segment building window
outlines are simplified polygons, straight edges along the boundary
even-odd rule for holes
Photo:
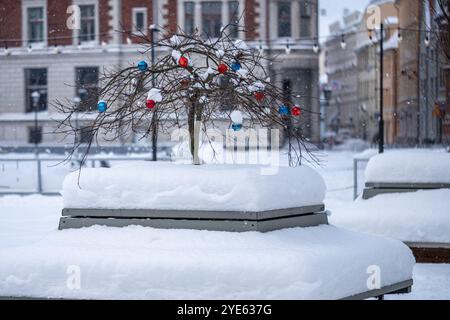
[[[133,8],[132,19],[133,26],[132,26],[134,35],[135,34],[140,35],[144,34],[145,36],[147,33],[147,8]]]
[[[34,144],[38,144],[42,142],[42,127],[36,127],[32,126],[34,127],[28,127],[28,142]]]
[[[290,37],[291,35],[291,2],[282,1],[278,3],[278,36],[281,37]]]
[[[202,25],[203,33],[207,36],[213,38],[219,38],[222,24],[222,3],[219,1],[203,1],[202,4]]]
[[[96,29],[96,24],[95,5],[80,5],[80,23],[79,40],[82,42],[88,42],[95,41],[96,37],[95,31]]]
[[[193,34],[194,32],[195,18],[195,12],[194,14],[195,7],[195,3],[191,1],[187,2],[184,2],[184,31],[188,34]]]
[[[28,32],[27,37],[29,43],[44,42],[45,38],[45,32],[44,7],[31,7],[27,9],[27,30]]]
[[[229,9],[229,17],[230,23],[229,32],[229,36],[234,39],[238,38],[238,34],[239,28],[238,30],[239,24],[239,17],[240,19],[239,11],[239,1],[231,1],[228,3]]]
[[[25,69],[26,85],[26,112],[43,111],[47,110],[47,69],[43,68],[38,68],[34,69]]]
[[[311,37],[311,4],[308,0],[304,0],[300,2],[300,37],[304,38],[308,38]]]
[[[80,98],[82,103],[80,108],[84,108],[84,111],[89,111],[94,109],[98,100],[98,91],[99,71],[98,67],[81,67],[76,69],[76,95]]]

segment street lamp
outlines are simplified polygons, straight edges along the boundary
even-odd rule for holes
[[[152,79],[152,87],[154,88],[156,84],[156,81],[155,74],[153,71],[155,64],[156,57],[155,54],[155,36],[158,31],[159,33],[159,30],[156,25],[152,24],[149,29],[150,29],[151,33],[151,57]],[[157,116],[156,109],[153,113],[152,120],[153,125],[152,140],[152,159],[153,161],[157,161],[157,151],[158,129]]]
[[[327,85],[325,85],[323,89],[324,97],[326,101],[326,105],[328,106],[330,105],[330,101],[332,96],[332,92],[331,88]]]
[[[35,153],[38,153],[38,143],[39,143],[37,138],[38,126],[38,112],[39,102],[41,94],[37,91],[34,91],[31,95],[34,113],[35,117],[34,118],[34,130],[33,141],[35,145]]]
[[[41,193],[42,191],[41,170],[41,166],[39,161],[38,160],[39,154],[38,127],[38,108],[41,95],[38,91],[34,91],[31,95],[34,112],[35,117],[34,118],[34,131],[33,138],[35,146],[35,155],[37,162],[37,174],[38,180],[37,178],[38,188],[38,193]]]

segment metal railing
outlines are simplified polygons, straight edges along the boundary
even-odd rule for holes
[[[53,157],[43,156],[33,156],[28,158],[24,157],[8,157],[0,158],[0,195],[13,194],[18,194],[23,195],[34,194],[57,195],[61,189],[64,178],[68,173],[75,171],[79,169],[80,159],[73,158],[68,162],[66,157],[58,156]],[[119,156],[94,156],[88,159],[83,163],[83,167],[88,167],[92,168],[99,167],[108,167],[115,162],[150,161],[152,155]],[[160,159],[166,161],[170,160],[170,157]],[[14,163],[16,171],[14,171]]]
[[[364,168],[366,167],[370,159],[368,158],[354,158],[353,161],[353,199],[355,200],[359,195],[359,190],[360,186],[358,180],[359,182],[359,172],[361,168],[360,164],[364,164]]]

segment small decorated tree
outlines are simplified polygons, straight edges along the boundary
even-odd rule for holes
[[[243,40],[235,40],[229,37],[228,26],[222,29],[219,37],[213,40],[204,38],[197,32],[188,35],[182,31],[168,35],[154,44],[154,49],[161,53],[153,67],[144,60],[121,70],[113,69],[104,71],[99,91],[100,101],[85,100],[81,105],[75,106],[68,101],[56,101],[57,110],[67,115],[59,124],[58,131],[62,133],[80,135],[80,129],[74,125],[75,114],[81,109],[90,109],[96,105],[98,114],[89,127],[88,131],[90,141],[83,158],[84,160],[93,142],[98,140],[100,134],[105,139],[116,140],[128,132],[133,132],[143,138],[149,137],[159,130],[175,127],[187,127],[190,135],[190,149],[194,164],[200,164],[198,153],[199,134],[201,129],[205,129],[217,119],[223,119],[224,115],[230,119],[230,127],[236,131],[242,130],[243,125],[270,128],[276,127],[288,130],[290,148],[295,154],[293,164],[300,164],[302,151],[309,148],[300,125],[292,130],[290,117],[299,118],[307,111],[300,106],[292,105],[283,95],[282,90],[272,83],[266,69],[272,61],[263,55],[261,50],[249,48]],[[144,56],[152,50],[151,39],[141,35]],[[80,140],[75,138],[73,151],[79,147]]]

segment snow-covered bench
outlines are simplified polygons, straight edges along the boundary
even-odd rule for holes
[[[333,213],[330,223],[359,231],[382,235],[402,240],[411,248],[418,262],[425,262],[450,263],[450,153],[435,151],[418,151],[390,151],[386,154],[374,156],[369,162],[365,173],[366,177],[366,187],[362,197],[351,204],[337,209]]]
[[[178,228],[223,231],[259,231],[264,232],[293,227],[309,227],[328,223],[323,202],[326,190],[325,184],[321,176],[312,169],[306,166],[295,168],[280,167],[275,174],[265,174],[264,167],[254,166],[208,165],[198,166],[168,163],[144,163],[138,166],[127,166],[105,169],[83,169],[79,178],[77,173],[73,173],[65,179],[63,186],[64,207],[59,227],[61,229],[86,227],[94,225],[102,225],[120,227],[135,225],[174,229]]]
[[[365,188],[363,194],[363,199],[369,199],[381,194],[393,193],[417,192],[415,191],[423,190],[450,189],[450,153],[436,152],[411,151],[407,152],[396,151],[372,157],[368,164],[365,174],[366,178]]]

